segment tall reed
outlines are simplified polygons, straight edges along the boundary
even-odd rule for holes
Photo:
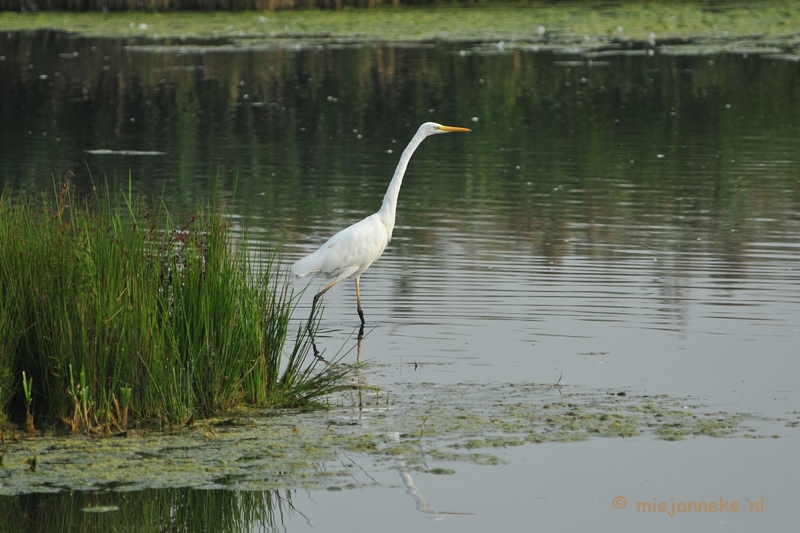
[[[270,406],[303,406],[336,388],[348,370],[337,364],[323,366],[309,355],[310,337],[299,327],[292,346],[285,351],[294,301],[286,278],[280,275],[278,247],[265,254],[255,253],[245,236],[234,236],[216,201],[178,223],[163,207],[148,209],[142,199],[116,190],[79,201],[65,185],[54,201],[15,197],[7,191],[0,196],[0,403],[13,420],[21,422],[27,407],[21,380],[24,371],[32,382],[31,411],[37,419],[52,422],[61,419],[74,429],[124,427],[130,417],[161,417],[175,424],[209,412],[228,409],[243,403]]]

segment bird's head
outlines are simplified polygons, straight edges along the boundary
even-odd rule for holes
[[[427,136],[428,135],[453,132],[470,132],[471,130],[467,128],[460,127],[446,126],[436,123],[432,122],[428,122],[423,124],[420,128],[420,130],[425,132]]]

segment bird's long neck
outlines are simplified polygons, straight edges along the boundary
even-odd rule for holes
[[[378,213],[382,221],[387,228],[390,241],[395,221],[396,206],[403,178],[409,161],[414,152],[427,135],[421,128],[411,140],[403,152],[392,179],[385,194],[382,205]]]

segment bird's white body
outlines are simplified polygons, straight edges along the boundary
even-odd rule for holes
[[[364,319],[360,301],[360,275],[375,261],[381,256],[391,239],[394,226],[397,201],[404,174],[409,160],[416,149],[426,137],[439,133],[471,131],[465,128],[445,126],[435,123],[429,122],[422,125],[404,150],[386,193],[379,211],[335,234],[316,251],[294,263],[291,268],[292,274],[298,278],[309,276],[326,278],[333,281],[315,296],[314,303],[329,289],[341,280],[354,276],[355,280],[359,316],[363,325]]]
[[[359,276],[376,260],[381,256],[390,240],[391,230],[386,221],[382,220],[379,213],[375,213],[341,231],[333,236],[315,252],[299,260],[292,266],[291,271],[296,277],[315,276],[321,276],[337,282],[352,276]]]

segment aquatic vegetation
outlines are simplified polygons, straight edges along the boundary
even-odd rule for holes
[[[33,415],[40,426],[65,425],[71,429],[93,431],[125,430],[134,419],[162,419],[174,425],[243,404],[266,406],[308,406],[337,387],[350,370],[335,363],[327,365],[309,357],[308,334],[300,330],[290,345],[289,319],[295,304],[287,281],[278,271],[279,249],[257,254],[248,244],[247,235],[235,236],[216,202],[178,221],[162,208],[154,210],[128,192],[104,192],[82,201],[65,184],[54,202],[14,196],[7,191],[0,198],[0,367],[0,407],[14,421],[26,420],[26,428],[33,432]]]
[[[800,9],[794,1],[778,0],[757,2],[727,1],[723,7],[695,1],[635,1],[612,3],[589,0],[581,2],[556,2],[494,3],[467,8],[463,6],[409,6],[333,11],[312,9],[265,13],[220,11],[212,12],[90,12],[86,13],[41,11],[34,13],[0,13],[0,30],[20,30],[51,29],[88,35],[111,37],[137,37],[147,39],[192,38],[246,38],[267,39],[276,42],[300,39],[379,41],[427,41],[431,40],[470,41],[527,41],[548,44],[579,43],[586,40],[607,39],[642,42],[711,37],[722,41],[755,35],[758,39],[783,37],[790,43],[800,20]],[[268,0],[271,4],[284,0]]]
[[[25,371],[22,371],[22,383],[26,410],[25,425],[25,431],[29,433],[35,433],[35,428],[33,416],[31,410],[33,386],[33,378],[27,379]]]
[[[331,396],[329,409],[304,412],[260,409],[240,410],[234,418],[212,419],[168,431],[127,430],[111,437],[86,434],[64,437],[11,438],[0,469],[0,495],[73,489],[90,490],[109,488],[126,491],[176,487],[200,487],[208,489],[270,490],[292,488],[349,488],[353,480],[351,467],[364,459],[374,468],[401,468],[409,472],[455,473],[454,464],[504,465],[501,449],[535,444],[580,442],[596,438],[653,438],[664,440],[691,438],[762,438],[793,430],[784,426],[785,419],[770,419],[753,414],[714,412],[695,404],[688,406],[681,398],[633,394],[619,396],[613,391],[567,388],[557,389],[548,384],[497,384],[395,385],[377,394],[375,400],[364,403],[354,394],[345,390]],[[37,457],[37,475],[30,475],[30,458]]]

